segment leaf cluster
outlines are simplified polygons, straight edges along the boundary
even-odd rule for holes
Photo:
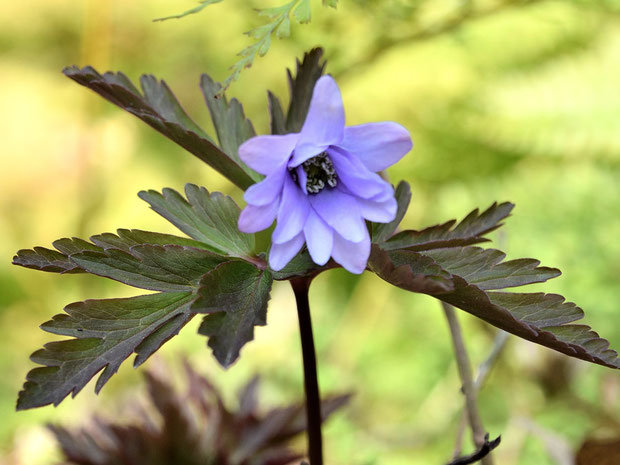
[[[310,0],[292,0],[279,6],[257,10],[259,15],[268,18],[267,22],[244,33],[255,41],[237,54],[240,58],[231,67],[231,74],[224,80],[222,91],[227,89],[233,81],[237,80],[242,71],[247,68],[251,67],[257,56],[263,57],[269,50],[273,36],[282,39],[290,36],[291,24],[291,15],[298,24],[308,24],[311,19],[311,9]],[[223,0],[199,0],[199,5],[179,14],[155,19],[154,21],[165,21],[171,19],[179,19],[189,15],[198,13],[211,4],[219,3]],[[321,0],[324,7],[337,8],[338,0]]]
[[[199,374],[186,361],[184,365],[188,386],[183,390],[174,387],[170,381],[156,371],[145,371],[146,384],[153,410],[143,410],[137,421],[125,425],[96,418],[91,427],[73,430],[55,425],[49,427],[61,447],[65,465],[130,465],[143,463],[151,465],[183,464],[187,465],[216,463],[220,465],[286,465],[302,458],[290,446],[291,441],[307,428],[302,402],[272,409],[264,412],[259,409],[259,378],[254,378],[239,391],[235,408],[228,407],[218,389],[207,379]],[[327,396],[322,403],[323,421],[350,400],[349,395]]]
[[[314,276],[337,265],[333,261],[319,268],[304,249],[280,272],[270,270],[253,236],[239,232],[237,225],[240,209],[230,197],[188,183],[183,195],[171,189],[142,191],[139,195],[152,209],[176,226],[186,237],[136,230],[124,229],[91,237],[89,241],[76,238],[55,240],[53,249],[40,247],[19,251],[13,260],[16,265],[61,274],[90,273],[155,293],[124,299],[90,300],[69,304],[64,312],[41,326],[44,331],[70,338],[49,343],[30,357],[40,366],[30,372],[18,400],[18,410],[59,403],[69,394],[77,394],[91,378],[100,373],[95,388],[98,392],[128,357],[135,353],[134,366],[140,365],[195,316],[203,315],[199,333],[207,337],[215,358],[226,368],[236,361],[243,346],[253,339],[255,326],[265,325],[272,281]],[[484,211],[473,211],[458,223],[454,220],[420,230],[397,230],[409,205],[411,194],[408,184],[402,181],[394,190],[399,205],[395,220],[388,224],[369,224],[373,243],[368,269],[390,284],[412,292],[430,295],[472,314],[503,330],[576,358],[619,369],[617,353],[588,326],[573,323],[583,317],[582,309],[555,294],[510,292],[503,290],[559,277],[558,269],[543,267],[534,259],[505,260],[505,254],[498,250],[481,248],[489,233],[500,227],[514,206],[509,203],[494,204]],[[130,112],[213,167],[243,190],[262,177],[243,164],[237,153],[239,145],[255,133],[239,102],[218,96],[222,87],[204,74],[200,85],[214,124],[217,138],[212,138],[189,117],[165,83],[150,76],[141,77],[141,92],[121,73],[100,73],[89,67],[80,70],[74,67],[64,70],[69,77]],[[287,110],[273,93],[268,93],[272,134],[282,134],[299,131],[304,122],[315,83],[325,69],[321,49],[314,49],[297,62],[296,73],[288,72],[290,99]]]

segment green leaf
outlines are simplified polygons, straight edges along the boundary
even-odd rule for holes
[[[489,241],[483,236],[503,225],[501,221],[506,218],[514,207],[511,203],[506,202],[499,205],[495,203],[482,213],[477,209],[473,211],[457,225],[453,228],[457,220],[452,220],[440,225],[433,226],[420,231],[409,230],[400,232],[381,244],[381,249],[388,250],[407,249],[417,251],[439,248],[462,246]]]
[[[312,275],[317,274],[330,268],[330,263],[323,266],[320,266],[314,263],[306,247],[301,250],[284,268],[279,271],[272,270],[271,272],[275,280],[288,280],[297,277],[306,277]]]
[[[202,278],[198,291],[198,295],[190,310],[200,313],[207,313],[199,329],[199,333],[209,337],[209,345],[212,349],[215,357],[222,366],[228,367],[238,358],[241,348],[254,337],[254,326],[266,324],[266,313],[272,281],[272,277],[269,271],[259,269],[252,265],[244,262],[229,262],[219,266]]]
[[[334,8],[335,9],[337,8],[338,0],[322,0],[322,2],[323,6],[328,7]]]
[[[372,243],[378,243],[384,242],[392,236],[401,222],[408,208],[411,198],[410,186],[405,181],[401,181],[398,185],[395,191],[395,196],[398,206],[395,218],[391,223],[372,223]]]
[[[500,289],[547,281],[561,275],[560,270],[553,268],[539,267],[540,261],[532,259],[520,259],[502,262],[506,256],[503,252],[493,249],[483,249],[479,247],[458,247],[424,251],[423,255],[432,259],[445,270],[451,274],[460,276],[468,282],[484,290]]]
[[[187,200],[179,193],[171,189],[163,189],[162,193],[153,190],[142,191],[137,195],[151,205],[152,209],[168,220],[187,235],[211,247],[216,251],[228,255],[244,258],[253,257],[254,241],[254,235],[243,233],[239,231],[237,224],[240,213],[240,209],[231,198],[218,192],[210,193],[204,188],[191,184],[186,184],[185,189]]]
[[[310,22],[311,16],[310,0],[302,0],[293,12],[296,20],[300,23],[304,24]]]
[[[568,324],[583,317],[583,311],[573,303],[565,302],[564,297],[552,294],[534,293],[511,293],[490,291],[490,289],[498,289],[545,281],[559,275],[559,270],[538,266],[538,261],[530,259],[514,260],[502,263],[505,254],[495,250],[486,250],[476,247],[458,247],[418,252],[407,250],[384,251],[374,245],[368,267],[391,284],[410,291],[428,294],[474,315],[499,328],[523,338],[573,357],[613,368],[620,368],[620,362],[615,351],[608,349],[609,343],[586,326]],[[429,286],[429,279],[435,280],[440,276],[444,282],[438,287]]]
[[[275,30],[276,37],[281,38],[286,38],[290,36],[290,18],[287,16],[282,19],[282,20]]]
[[[169,338],[180,330],[193,316],[190,310],[190,304],[194,297],[191,292],[153,294],[123,299],[91,300],[70,304],[64,310],[68,313],[56,316],[42,326],[43,330],[56,334],[72,337],[72,339],[49,343],[30,357],[35,362],[44,366],[30,371],[18,399],[17,410],[33,408],[51,404],[58,405],[70,392],[74,397],[91,378],[103,369],[95,388],[97,393],[120,366],[122,362],[134,352],[138,353],[135,365],[142,363]]]
[[[99,252],[88,251],[74,254],[70,256],[71,260],[84,270],[90,273],[115,280],[131,286],[149,290],[164,291],[192,291],[197,285],[202,276],[226,260],[226,258],[203,249],[198,249],[173,245],[138,245],[133,247],[127,252],[112,248]]]
[[[324,71],[325,65],[322,48],[315,48],[305,54],[302,61],[296,60],[297,65],[296,76],[293,77],[291,71],[287,70],[289,84],[290,100],[286,121],[286,129],[288,133],[299,132],[303,126],[309,107],[315,83],[320,78]]]
[[[100,75],[93,67],[78,68],[74,66],[63,69],[64,74],[78,83],[93,90],[107,100],[141,119],[155,129],[202,160],[244,190],[261,179],[257,174],[248,174],[247,168],[238,163],[217,146],[204,130],[194,123],[181,106],[166,84],[151,76],[141,76],[142,95],[123,73],[107,73]]]
[[[171,19],[179,19],[189,15],[198,13],[211,4],[219,3],[223,0],[200,0],[199,5],[180,14],[165,17],[157,18],[152,21],[156,22],[161,21],[165,21]]]
[[[19,250],[13,258],[13,264],[29,268],[47,272],[66,273],[80,273],[84,271],[81,268],[70,260],[67,256],[57,251],[48,249],[43,247],[34,247],[34,250],[25,249]]]
[[[286,133],[286,121],[282,107],[282,106],[278,98],[270,91],[268,91],[268,99],[270,118],[270,129],[272,134],[279,135]]]
[[[201,78],[201,82],[200,86],[210,113],[211,117],[218,139],[220,147],[234,160],[248,172],[253,178],[259,175],[245,165],[238,156],[238,149],[241,144],[248,139],[255,136],[256,134],[251,122],[245,116],[242,106],[238,100],[234,98],[228,103],[226,96],[222,92],[222,86],[218,83],[214,82],[207,74],[203,74]]]

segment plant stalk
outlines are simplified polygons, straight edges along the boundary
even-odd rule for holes
[[[462,390],[465,397],[465,402],[468,419],[471,427],[474,445],[478,448],[485,444],[485,439],[486,433],[479,414],[477,404],[477,392],[474,385],[470,361],[463,339],[462,334],[454,308],[448,304],[442,301],[442,306],[449,325],[451,335],[455,353],[459,374],[462,384]],[[490,454],[481,459],[482,465],[493,465],[493,460]]]
[[[295,295],[298,315],[302,350],[304,374],[304,384],[306,400],[308,454],[310,465],[323,465],[322,437],[321,424],[321,406],[318,382],[316,357],[308,297],[309,286],[312,278],[297,278],[290,281]]]

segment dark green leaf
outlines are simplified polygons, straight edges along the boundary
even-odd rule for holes
[[[411,198],[410,186],[405,181],[401,181],[398,185],[395,191],[395,196],[398,206],[395,219],[389,223],[372,223],[372,243],[382,243],[389,239],[394,233],[401,222],[408,208]]]
[[[243,109],[238,100],[234,98],[229,102],[224,94],[221,93],[222,87],[219,83],[214,82],[207,74],[203,74],[201,78],[201,89],[208,107],[218,139],[220,147],[235,161],[253,178],[258,179],[259,175],[241,161],[238,154],[238,149],[241,144],[248,139],[256,135],[255,131],[250,121],[245,117]]]
[[[583,317],[582,310],[559,295],[538,293],[511,293],[486,291],[490,289],[497,289],[544,281],[559,275],[559,271],[551,268],[538,267],[538,261],[530,259],[515,260],[501,263],[505,254],[495,250],[486,250],[474,247],[442,249],[420,252],[410,250],[384,251],[374,245],[369,267],[382,278],[394,285],[415,292],[426,293],[476,316],[499,328],[523,338],[574,357],[613,368],[620,368],[620,362],[615,351],[608,349],[609,343],[602,339],[587,326],[568,324]],[[438,288],[426,285],[428,279],[440,275],[445,281],[447,273],[451,285]],[[443,269],[443,274],[436,269]]]
[[[25,249],[19,250],[13,258],[13,264],[42,271],[61,273],[81,273],[83,271],[65,255],[57,251],[35,246],[33,250]]]
[[[330,268],[330,263],[324,266],[319,266],[314,263],[307,249],[305,247],[301,252],[296,255],[284,268],[279,271],[271,271],[275,280],[288,280],[292,278],[312,275]]]
[[[546,281],[561,275],[560,270],[553,268],[539,267],[540,261],[532,259],[520,259],[502,262],[506,256],[503,252],[493,249],[484,249],[477,247],[458,247],[456,248],[437,249],[422,252],[423,255],[431,258],[445,270],[454,275],[458,275],[470,283],[484,290],[502,289]]]
[[[391,284],[409,291],[434,295],[451,291],[454,287],[451,275],[440,267],[430,258],[415,252],[406,250],[387,252],[372,244],[368,268],[380,277]]]
[[[202,276],[227,259],[206,250],[174,245],[138,245],[131,247],[128,252],[111,248],[101,252],[88,251],[71,255],[70,259],[80,267],[90,273],[116,280],[128,285],[144,289],[160,291],[192,291],[197,285]]]
[[[49,343],[31,356],[33,361],[44,366],[30,371],[23,389],[20,393],[17,408],[21,410],[52,404],[57,405],[70,393],[75,396],[91,378],[103,369],[95,388],[97,393],[118,369],[121,363],[135,351],[139,353],[135,363],[141,363],[191,319],[190,304],[194,297],[191,292],[153,294],[123,299],[91,300],[70,304],[64,310],[68,313],[58,315],[42,326],[45,331],[74,338],[67,340]]]
[[[109,101],[133,114],[170,139],[201,159],[241,188],[245,189],[259,180],[259,176],[254,177],[248,174],[241,165],[231,158],[213,142],[203,130],[191,120],[165,83],[157,80],[152,76],[142,76],[141,81],[143,96],[131,83],[127,77],[121,73],[106,73],[102,76],[93,67],[78,68],[74,66],[65,68],[64,74],[80,84],[91,89]]]
[[[307,114],[316,81],[320,78],[324,71],[325,63],[322,59],[323,55],[323,49],[319,48],[315,48],[305,54],[302,62],[297,61],[297,69],[296,76],[293,77],[291,71],[287,70],[289,84],[290,100],[289,108],[287,113],[286,126],[287,133],[295,133],[301,130]]]
[[[496,229],[502,225],[501,221],[506,218],[514,207],[510,202],[499,204],[495,203],[481,214],[477,209],[473,211],[455,227],[456,220],[452,220],[440,225],[433,226],[420,231],[409,230],[400,232],[381,245],[384,250],[406,249],[417,251],[448,247],[458,247],[488,241],[483,236]]]
[[[162,194],[153,190],[139,192],[139,197],[150,204],[151,208],[169,221],[189,236],[212,247],[214,251],[232,256],[247,258],[253,256],[254,242],[254,235],[240,232],[237,225],[240,209],[231,198],[218,192],[210,193],[203,187],[187,184],[185,188],[187,200],[179,193],[171,189],[163,189]]]
[[[270,116],[270,125],[271,133],[277,135],[286,133],[286,122],[281,104],[278,98],[270,91],[268,91],[268,100]]]
[[[272,277],[267,270],[261,270],[250,264],[243,262],[229,262],[219,266],[202,278],[198,292],[198,296],[192,306],[192,311],[200,313],[207,313],[200,328],[199,333],[209,337],[209,345],[213,350],[215,357],[222,366],[228,367],[238,358],[241,348],[254,337],[254,325],[266,325],[266,313],[272,281]]]
[[[172,235],[134,229],[133,230],[123,229],[119,229],[116,234],[108,233],[92,236],[90,239],[98,246],[103,249],[114,248],[129,252],[131,247],[144,244],[157,245],[175,245],[203,249],[213,251],[213,248],[201,242],[187,238]]]

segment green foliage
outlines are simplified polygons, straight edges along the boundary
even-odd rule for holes
[[[57,425],[49,426],[61,448],[65,465],[131,465],[141,463],[152,465],[194,465],[214,463],[221,465],[286,465],[297,461],[302,457],[290,445],[307,428],[303,403],[295,403],[263,411],[259,401],[259,378],[254,378],[240,390],[231,409],[219,390],[208,380],[197,373],[189,364],[184,363],[188,388],[181,391],[172,384],[169,377],[154,371],[144,372],[152,409],[127,426],[99,418],[93,422],[95,427],[72,430]],[[350,401],[350,394],[324,397],[322,408],[324,421]]]
[[[77,394],[92,377],[102,370],[96,385],[97,393],[126,358],[136,352],[135,366],[141,364],[166,341],[176,334],[196,313],[209,313],[199,331],[212,338],[208,341],[216,357],[225,367],[236,360],[243,345],[253,339],[253,325],[266,323],[266,312],[272,278],[261,259],[252,256],[254,236],[241,233],[235,228],[240,210],[230,198],[190,184],[186,188],[187,200],[173,190],[165,189],[163,195],[153,191],[141,192],[141,197],[151,204],[152,208],[196,240],[164,234],[135,230],[119,230],[117,235],[109,233],[93,236],[90,242],[79,239],[60,239],[53,244],[58,251],[42,248],[19,251],[14,260],[15,264],[45,271],[65,273],[85,272],[115,280],[134,287],[156,291],[161,293],[122,299],[89,300],[68,305],[65,312],[42,326],[45,331],[74,338],[65,341],[53,342],[33,354],[32,361],[45,366],[31,370],[18,401],[18,409],[26,409],[50,404],[58,405],[69,393]],[[236,257],[241,257],[253,263],[239,261]]]
[[[268,21],[264,24],[244,33],[254,40],[253,44],[240,51],[238,54],[241,58],[231,66],[231,73],[225,80],[222,87],[218,91],[218,95],[229,87],[231,83],[238,78],[243,69],[251,67],[257,56],[264,56],[270,48],[272,36],[282,39],[290,36],[291,14],[297,23],[304,24],[310,23],[311,17],[311,5],[310,0],[290,0],[289,2],[279,6],[257,10],[259,15],[267,17]],[[156,19],[153,21],[163,21],[171,19],[178,19],[201,11],[211,4],[220,2],[223,0],[201,0],[199,5],[180,14]],[[336,8],[339,0],[321,0],[324,7]]]
[[[162,193],[152,190],[139,192],[138,196],[150,204],[152,209],[165,218],[187,235],[208,246],[217,253],[248,259],[253,255],[255,242],[254,235],[242,233],[238,230],[237,223],[241,210],[231,198],[220,193],[209,193],[205,188],[190,184],[186,184],[185,191],[187,200],[179,193],[171,189],[163,189]]]
[[[452,230],[455,220],[420,231],[405,231],[393,237],[407,238],[400,249],[390,244],[392,239],[373,247],[368,267],[389,283],[410,291],[428,294],[474,315],[503,330],[571,356],[612,368],[620,368],[620,362],[615,351],[609,349],[609,342],[601,338],[587,326],[569,324],[583,317],[583,311],[573,303],[567,302],[561,295],[536,293],[516,293],[496,292],[496,290],[546,281],[560,275],[560,270],[538,266],[540,262],[532,259],[521,259],[504,262],[505,254],[497,250],[467,246],[485,240],[482,236],[500,226],[499,222],[508,215],[513,206],[507,203],[499,205],[495,204],[480,215],[477,209],[471,213]]]
[[[271,273],[266,270],[260,270],[250,264],[242,262],[230,262],[221,265],[212,271],[204,275],[200,282],[196,299],[192,305],[192,311],[199,313],[207,313],[199,329],[199,333],[209,337],[209,345],[213,350],[214,355],[223,367],[229,367],[239,356],[240,349],[254,337],[254,325],[266,325],[267,307],[272,281]]]
[[[141,119],[155,129],[196,156],[243,189],[259,180],[260,176],[244,164],[240,164],[236,159],[236,154],[230,155],[222,148],[217,146],[213,140],[187,115],[164,81],[158,81],[152,76],[145,75],[141,77],[142,95],[123,73],[109,73],[101,75],[91,67],[80,69],[74,66],[65,69],[64,74],[80,84],[91,89],[109,101]],[[243,134],[248,135],[248,123],[244,120],[238,124],[246,128]],[[233,114],[243,118],[243,111],[232,109]],[[230,137],[226,136],[224,140],[228,141]]]

